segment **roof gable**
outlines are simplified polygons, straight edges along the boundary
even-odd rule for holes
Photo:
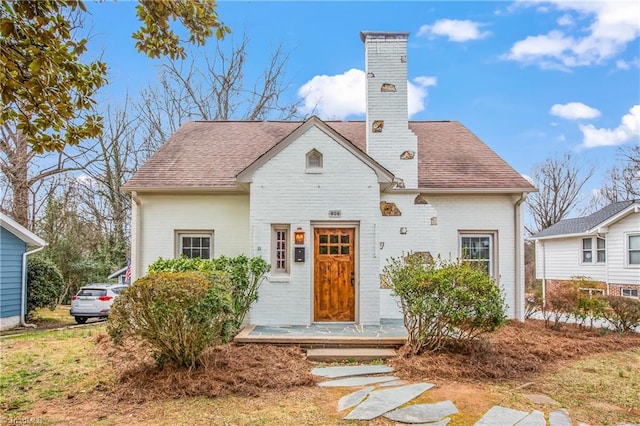
[[[238,174],[236,178],[238,182],[249,182],[254,172],[288,146],[311,128],[316,127],[372,169],[376,174],[380,183],[392,183],[394,178],[393,174],[382,166],[339,133],[317,117],[313,116],[262,155]]]
[[[0,225],[7,230],[26,243],[30,246],[43,247],[47,245],[45,241],[30,231],[8,216],[0,212]]]
[[[574,235],[587,234],[596,232],[598,227],[608,226],[624,217],[629,213],[640,206],[640,200],[628,200],[610,204],[599,210],[587,216],[562,220],[532,236],[531,239],[536,239],[559,238]]]

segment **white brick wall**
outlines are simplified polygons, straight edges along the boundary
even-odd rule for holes
[[[170,195],[138,195],[142,202],[142,223],[141,242],[136,241],[137,229],[132,229],[132,265],[139,267],[139,271],[134,266],[133,275],[134,279],[145,274],[149,265],[159,258],[174,258],[176,253],[175,242],[176,230],[214,230],[213,257],[222,255],[235,256],[249,253],[249,195],[213,195],[209,194],[195,195],[180,194]],[[135,204],[132,223],[136,226],[136,216],[141,211]],[[137,257],[136,246],[142,244],[139,264]]]
[[[382,217],[381,238],[385,245],[381,252],[381,272],[389,257],[397,257],[410,251],[429,251],[435,260],[438,256],[445,260],[456,260],[459,256],[459,232],[495,233],[494,246],[494,257],[499,283],[505,294],[505,301],[508,306],[507,313],[508,317],[515,317],[515,303],[523,303],[516,300],[515,283],[514,211],[513,204],[514,200],[509,196],[497,196],[491,195],[477,196],[473,195],[425,196],[430,204],[422,205],[414,205],[415,194],[383,195],[383,200],[395,202],[403,216]],[[381,317],[400,318],[401,314],[397,310],[398,303],[389,290],[381,290]],[[407,227],[407,234],[400,235],[400,227]],[[437,224],[432,225],[432,217]]]
[[[259,300],[251,310],[250,321],[256,324],[308,324],[313,321],[313,266],[312,249],[314,224],[351,223],[358,225],[357,251],[356,320],[362,324],[377,324],[379,320],[379,265],[375,245],[374,232],[379,216],[379,186],[375,172],[317,127],[312,127],[271,159],[254,173],[251,185],[251,209],[250,218],[252,255],[260,255],[270,262],[271,256],[271,224],[290,224],[292,232],[299,226],[305,231],[306,262],[302,263],[291,263],[289,282],[264,282],[261,288]],[[306,173],[305,155],[314,148],[323,154],[323,173]],[[336,220],[328,218],[328,210],[341,210],[342,217]]]

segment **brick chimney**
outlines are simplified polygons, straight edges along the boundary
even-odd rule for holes
[[[405,188],[417,188],[417,137],[408,129],[407,39],[409,33],[379,32],[361,32],[360,36],[365,45],[366,79],[366,121],[367,131],[366,150],[369,155],[393,173],[397,178],[402,179]]]

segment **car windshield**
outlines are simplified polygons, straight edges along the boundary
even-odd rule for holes
[[[95,297],[106,296],[107,292],[106,290],[100,289],[92,289],[88,288],[90,289],[82,289],[78,292],[77,296],[93,296]]]

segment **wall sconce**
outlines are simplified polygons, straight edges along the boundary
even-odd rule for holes
[[[401,227],[400,230],[400,234],[404,235],[407,234],[407,227]]]
[[[304,238],[305,232],[301,229],[303,228],[298,227],[294,233],[294,243],[297,245],[303,245],[304,243]]]

